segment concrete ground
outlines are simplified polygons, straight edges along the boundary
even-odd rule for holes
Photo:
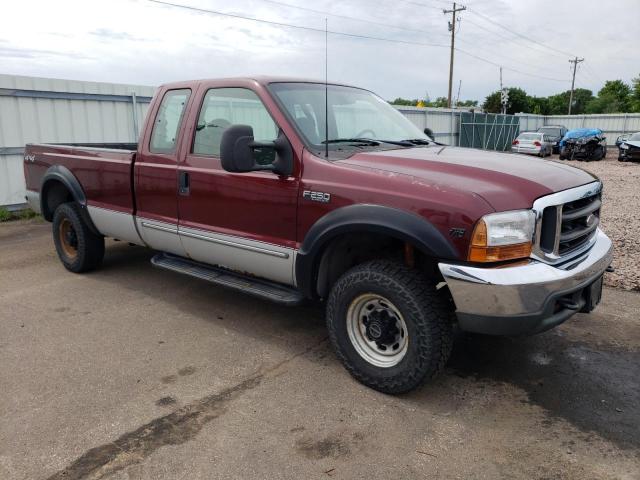
[[[327,342],[320,307],[287,309],[150,266],[151,251],[110,241],[102,270],[78,276],[65,271],[55,256],[49,224],[33,221],[0,225],[0,479],[105,479],[402,478],[483,479],[510,478],[545,479],[640,478],[640,294],[607,288],[602,305],[592,315],[578,315],[563,326],[533,338],[513,339],[458,335],[452,358],[443,376],[411,394],[392,398],[355,383],[336,360]]]

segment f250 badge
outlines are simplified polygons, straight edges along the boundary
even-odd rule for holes
[[[323,203],[329,203],[332,196],[328,193],[316,191],[303,190],[303,197],[304,199],[318,202]]]

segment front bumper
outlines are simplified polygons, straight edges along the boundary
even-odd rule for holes
[[[486,268],[440,263],[439,268],[449,288],[456,306],[456,312],[461,329],[478,333],[501,335],[518,335],[538,333],[560,324],[584,307],[587,288],[603,274],[613,259],[612,241],[598,228],[593,246],[586,252],[564,263],[553,266],[534,260],[525,265],[500,268]]]

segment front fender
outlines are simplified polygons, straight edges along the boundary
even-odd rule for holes
[[[457,260],[459,256],[457,250],[442,233],[425,218],[404,210],[385,206],[370,204],[361,204],[342,207],[327,214],[316,221],[306,234],[296,258],[296,280],[298,286],[306,296],[313,298],[317,297],[316,286],[319,262],[325,249],[334,238],[347,233],[364,232],[380,233],[410,243],[431,258]]]

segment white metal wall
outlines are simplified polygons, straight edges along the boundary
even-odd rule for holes
[[[568,129],[585,128],[597,128],[602,130],[606,134],[608,143],[613,144],[618,136],[627,133],[640,131],[640,114],[636,113],[631,113],[627,114],[603,114],[581,115],[560,115],[544,116],[524,114],[517,114],[520,119],[520,131],[534,130],[543,125],[565,125]]]
[[[24,204],[24,182],[22,160],[22,149],[26,143],[83,143],[136,142],[147,111],[149,99],[155,91],[155,87],[65,80],[7,75],[0,75],[0,206]],[[137,96],[135,118],[132,98],[132,92]],[[137,132],[133,124],[137,122]]]
[[[146,114],[149,100],[156,87],[65,80],[7,75],[0,74],[0,206],[24,204],[24,183],[22,161],[22,149],[26,143],[105,143],[136,142]],[[616,137],[624,133],[640,131],[640,114],[624,114],[553,116],[518,114],[521,131],[534,130],[544,125],[561,124],[569,128],[601,128],[606,134],[611,145]],[[429,128],[434,132],[436,141],[457,146],[459,134],[459,113],[467,110],[394,106],[420,129]],[[133,94],[138,98],[134,109]]]
[[[459,114],[461,110],[448,109],[442,108],[423,108],[407,106],[395,106],[398,110],[420,129],[430,128],[434,134],[436,141],[450,145],[455,145],[458,143],[459,127]]]

